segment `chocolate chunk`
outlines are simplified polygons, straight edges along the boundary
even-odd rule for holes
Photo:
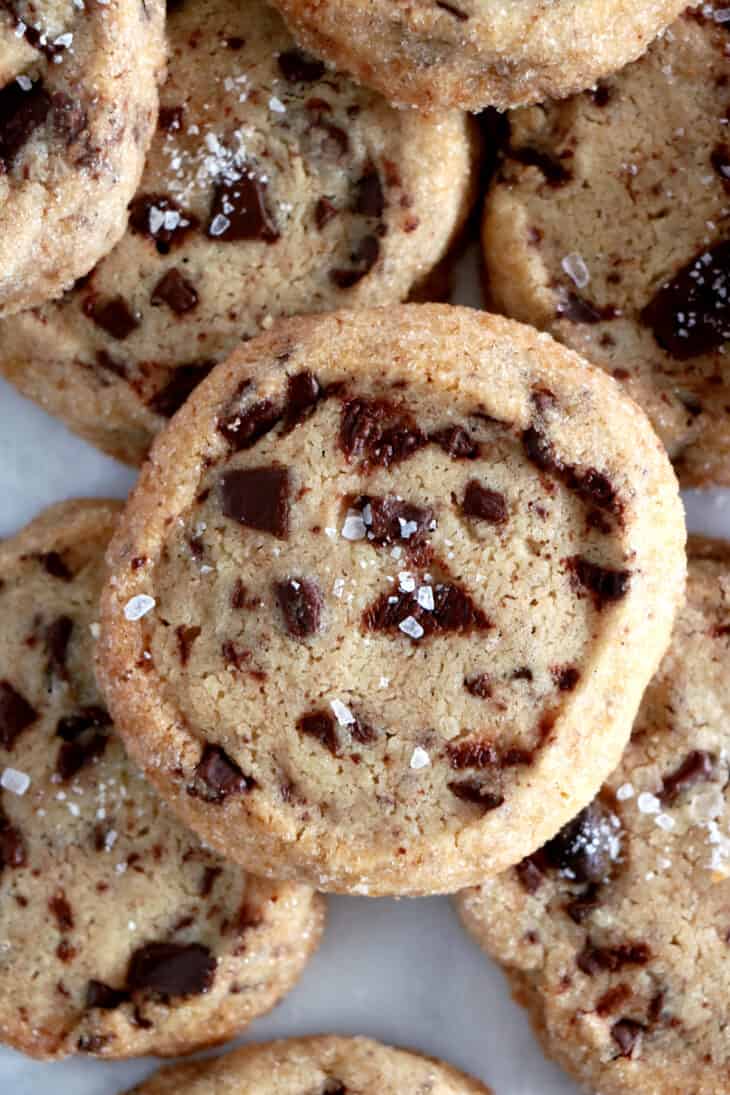
[[[577,924],[581,924],[599,905],[599,885],[596,883],[590,883],[583,891],[563,906],[565,913]]]
[[[106,709],[96,706],[88,706],[80,709],[76,715],[65,716],[58,720],[56,727],[56,736],[61,737],[64,741],[71,742],[77,740],[84,732],[111,726],[111,719]]]
[[[0,685],[0,743],[4,749],[11,751],[18,736],[38,718],[38,713],[14,687],[6,680],[1,680]]]
[[[176,637],[180,661],[183,666],[187,665],[193,644],[201,632],[200,626],[191,626],[179,625],[176,630]]]
[[[120,296],[101,300],[93,294],[84,301],[82,309],[84,314],[98,326],[115,339],[121,341],[127,338],[140,324],[139,319],[133,314],[124,298]]]
[[[424,609],[418,601],[416,592],[383,593],[363,614],[363,626],[366,630],[388,632],[409,636],[415,642],[425,637],[453,632],[464,634],[489,630],[492,626],[491,622],[463,588],[456,583],[439,583],[432,586],[434,606],[432,610]],[[399,626],[409,619],[413,622],[405,631]],[[416,638],[415,631],[422,632]]]
[[[104,734],[95,733],[89,737],[85,737],[80,740],[62,741],[57,754],[55,771],[62,781],[66,782],[75,776],[86,765],[103,755],[107,745],[108,739]]]
[[[144,193],[136,196],[130,204],[129,226],[131,230],[154,241],[159,254],[165,255],[182,242],[188,233],[198,228],[199,224],[198,218],[180,206],[169,196],[157,193]]]
[[[619,570],[603,567],[588,560],[581,556],[575,556],[570,561],[570,566],[578,582],[592,594],[596,608],[600,610],[608,603],[612,603],[622,599],[628,593],[630,581],[630,572],[626,570]]]
[[[377,170],[373,164],[369,164],[363,174],[355,184],[355,198],[353,204],[353,212],[366,217],[381,218],[385,207],[385,199],[381,180]]]
[[[217,963],[208,947],[196,943],[184,944],[165,942],[153,942],[140,947],[132,954],[127,972],[126,985],[129,992],[147,991],[166,996],[187,996],[207,993],[213,984]]]
[[[238,410],[231,413],[226,417],[218,420],[217,427],[235,451],[242,451],[252,447],[282,420],[282,412],[269,398],[251,404],[244,410]]]
[[[337,215],[338,210],[331,200],[323,195],[317,202],[315,209],[314,216],[316,227],[320,231]]]
[[[88,117],[87,112],[83,105],[78,99],[74,99],[62,92],[55,92],[52,96],[53,120],[56,131],[68,146],[72,145],[88,127]]]
[[[609,1015],[619,1007],[623,1006],[632,997],[633,993],[629,985],[621,983],[607,990],[596,1001],[594,1009],[597,1014],[602,1017]]]
[[[588,93],[596,106],[603,109],[613,97],[614,89],[605,83],[598,83],[595,88],[589,89]]]
[[[39,560],[46,571],[49,575],[64,581],[71,581],[73,576],[60,554],[54,551],[39,555]]]
[[[289,432],[302,422],[316,406],[321,399],[325,397],[325,392],[314,375],[307,369],[289,377],[287,383],[287,394],[284,415],[284,432]]]
[[[618,317],[619,313],[613,305],[599,306],[573,291],[562,292],[556,311],[558,317],[567,319],[575,323],[593,325],[603,321],[612,320]]]
[[[467,768],[482,768],[491,767],[497,764],[499,759],[497,752],[492,743],[482,740],[454,742],[448,743],[446,748],[450,764],[453,769],[460,770]]]
[[[224,474],[221,479],[221,490],[222,508],[225,515],[245,526],[269,533],[280,539],[286,539],[288,534],[290,478],[288,469],[274,465],[254,468],[234,469]]]
[[[171,418],[186,401],[192,392],[211,371],[215,363],[210,361],[201,362],[178,366],[172,373],[168,383],[158,390],[148,401],[148,406],[154,413],[166,418]]]
[[[342,1082],[336,1079],[332,1078],[326,1081],[321,1095],[348,1095],[348,1090]]]
[[[533,166],[542,172],[548,185],[555,188],[562,186],[571,180],[572,176],[560,161],[546,152],[533,147],[527,146],[516,148],[509,145],[505,152],[506,157],[526,166]]]
[[[51,109],[51,99],[41,81],[35,82],[29,90],[23,90],[17,80],[13,80],[0,89],[0,174],[10,170],[22,149],[37,128],[42,125]]]
[[[72,930],[74,926],[74,919],[72,909],[63,891],[59,890],[56,894],[51,897],[48,902],[48,907],[55,919],[60,932],[67,932]]]
[[[503,494],[485,487],[477,479],[471,479],[466,486],[461,508],[464,515],[474,517],[492,524],[504,524],[508,518],[507,505]]]
[[[613,816],[598,800],[594,800],[545,845],[543,850],[547,863],[578,882],[601,882],[607,877],[618,849],[618,831],[613,822]]]
[[[336,724],[332,715],[328,711],[321,710],[301,716],[297,722],[297,728],[300,733],[314,738],[327,748],[333,756],[340,756],[342,751]]]
[[[223,872],[222,867],[208,867],[204,868],[199,892],[201,897],[209,897],[217,880]]]
[[[113,1010],[130,999],[128,991],[122,990],[117,990],[98,980],[92,979],[87,982],[85,1001],[85,1009],[98,1008],[104,1010]]]
[[[323,598],[319,584],[313,579],[298,577],[275,583],[275,591],[288,633],[296,638],[306,638],[318,632],[321,625]]]
[[[0,867],[18,868],[25,866],[27,861],[25,845],[20,830],[11,824],[4,812],[0,809]]]
[[[532,670],[525,666],[523,666],[514,670],[512,674],[512,679],[517,680],[523,680],[532,681],[534,676]]]
[[[576,686],[580,678],[580,673],[578,669],[573,666],[555,666],[550,669],[551,676],[560,691],[572,691]]]
[[[446,0],[435,0],[436,6],[460,21],[468,21],[469,15],[451,3]]]
[[[189,794],[200,797],[209,802],[222,803],[230,794],[243,794],[258,786],[255,780],[245,775],[236,762],[219,746],[206,745],[201,758],[194,772],[194,784],[187,788]]]
[[[615,972],[628,965],[642,966],[647,964],[651,957],[651,951],[648,945],[642,942],[632,942],[610,947],[601,947],[594,945],[589,938],[575,961],[579,968],[590,977],[602,972]]]
[[[671,803],[688,788],[698,782],[706,782],[712,778],[716,759],[712,754],[699,750],[690,751],[675,771],[664,777],[662,790],[660,796],[663,802]]]
[[[164,132],[174,132],[181,129],[184,112],[184,105],[177,105],[172,107],[160,106],[158,117],[158,129]]]
[[[678,271],[672,279],[661,286],[641,313],[641,319],[651,330],[656,342],[674,358],[684,360],[719,350],[730,337],[730,239],[703,250]]]
[[[344,290],[351,288],[362,280],[377,263],[380,253],[380,242],[374,235],[366,235],[350,255],[351,268],[336,268],[330,272],[330,280],[339,288]]]
[[[541,867],[542,859],[539,854],[527,857],[518,864],[515,869],[519,880],[523,888],[528,894],[533,895],[537,893],[545,880],[545,876]]]
[[[293,83],[313,83],[322,79],[326,71],[325,64],[321,61],[300,49],[293,48],[279,54],[277,60],[279,68],[284,78]]]
[[[379,547],[405,542],[410,547],[423,542],[427,532],[431,530],[434,524],[433,510],[429,507],[422,507],[406,501],[394,495],[384,496],[362,496],[357,503],[357,507],[363,510],[370,519],[366,523],[368,540]]]
[[[74,626],[70,617],[63,615],[54,620],[45,630],[45,644],[48,657],[48,669],[60,677],[65,677],[68,646]]]
[[[594,468],[580,469],[570,467],[565,469],[565,481],[568,488],[601,509],[620,514],[622,506],[617,497],[615,489],[608,478]]]
[[[389,467],[410,457],[427,443],[425,435],[420,431],[411,417],[386,401],[355,398],[343,402],[339,438],[339,443],[348,460],[359,459],[364,465]]]
[[[181,273],[177,268],[173,267],[167,271],[154,287],[150,297],[152,305],[165,304],[177,315],[183,315],[195,308],[198,301],[198,294],[194,287]]]
[[[523,448],[528,459],[542,471],[555,471],[560,470],[560,464],[556,457],[553,445],[541,431],[534,427],[530,427],[523,432],[522,437]]]
[[[480,454],[480,446],[478,442],[474,441],[464,428],[456,426],[451,426],[432,432],[429,436],[429,441],[439,446],[449,455],[455,459],[465,459],[472,460],[478,458]]]
[[[611,1036],[619,1047],[621,1056],[629,1058],[633,1056],[638,1043],[645,1028],[639,1023],[630,1019],[622,1019],[613,1024],[611,1031]]]
[[[479,698],[484,699],[491,697],[492,693],[492,686],[488,674],[484,673],[464,678],[464,686],[467,692],[472,695]]]
[[[209,238],[222,242],[232,242],[246,240],[255,240],[273,244],[279,240],[280,234],[272,217],[267,208],[265,199],[267,184],[256,177],[243,174],[240,179],[230,182],[219,182],[215,189],[206,233]]]
[[[452,781],[447,784],[448,789],[458,798],[469,803],[480,806],[485,813],[494,810],[503,804],[504,796],[500,793],[496,793],[478,782],[470,781]]]

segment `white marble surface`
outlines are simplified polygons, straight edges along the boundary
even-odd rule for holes
[[[494,1086],[495,1095],[575,1095],[577,1088],[541,1056],[522,1011],[511,1002],[501,975],[463,932],[449,900],[440,898],[396,901],[361,898],[330,898],[330,915],[323,945],[294,992],[272,1014],[254,1023],[243,1040],[322,1032],[363,1033],[445,1058]],[[0,382],[0,536],[12,534],[49,502],[86,495],[124,496],[134,479],[133,473],[99,454]],[[9,1050],[0,1050],[0,1090],[17,1095],[116,1095],[153,1068],[152,1061],[106,1063],[84,1060],[47,1064],[32,1062]],[[717,491],[687,496],[688,522],[695,530],[730,536],[730,496]],[[473,256],[463,264],[458,297],[465,303],[479,303]]]

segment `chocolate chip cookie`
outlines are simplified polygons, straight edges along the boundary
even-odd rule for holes
[[[274,0],[303,44],[401,105],[430,109],[454,106],[476,111],[490,105],[503,109],[581,90],[639,56],[652,39],[677,16],[684,6],[679,0],[650,0],[639,4],[616,0],[604,4],[580,3],[573,0],[525,0],[518,4],[501,4],[490,0],[322,0]]]
[[[644,416],[603,373],[529,328],[467,309],[412,305],[288,321],[240,348],[203,383],[155,445],[110,551],[112,577],[104,595],[100,662],[110,707],[132,753],[174,808],[213,845],[263,875],[309,880],[322,889],[374,894],[450,892],[521,860],[586,804],[618,761],[643,691],[664,651],[684,579],[684,522],[672,469]]]
[[[116,502],[74,501],[50,508],[17,536],[0,545],[0,890],[0,1038],[33,1057],[54,1058],[79,1053],[108,1057],[180,1053],[224,1040],[274,1004],[290,988],[319,939],[324,915],[319,899],[307,887],[254,880],[207,849],[173,817],[126,756],[93,679],[93,650],[98,632],[98,597],[104,574],[103,553],[120,508]]]
[[[461,896],[460,904],[465,923],[488,952],[504,964],[518,1000],[529,1008],[537,1032],[547,1052],[590,1089],[606,1095],[716,1095],[727,1090],[730,1071],[727,992],[730,877],[728,750],[730,743],[730,691],[726,680],[730,632],[730,544],[690,537],[687,605],[679,613],[671,647],[645,696],[624,759],[593,802],[537,853],[503,876]]]
[[[179,1065],[164,1069],[134,1089],[129,1095],[212,1095],[225,1089],[232,1095],[337,1095],[352,1095],[356,1092],[377,1092],[383,1095],[425,1094],[432,1095],[490,1095],[489,1089],[479,1082],[439,1060],[434,1060],[412,1052],[394,1048],[360,1037],[319,1036],[247,1046],[216,1060]]]
[[[34,306],[59,295],[89,270],[122,237],[127,221],[127,205],[138,184],[157,115],[157,85],[164,63],[164,2],[157,0],[4,0],[0,7],[0,317]]]
[[[483,235],[492,299],[502,311],[546,330],[608,371],[644,407],[665,444],[685,485],[730,484],[730,372],[725,359],[730,333],[728,278],[730,270],[730,148],[728,131],[727,56],[730,39],[723,11],[688,12],[636,63],[583,96],[510,114],[510,137],[500,169],[487,197]]]
[[[161,93],[160,121],[124,238],[83,283],[59,301],[0,327],[0,369],[14,384],[104,450],[127,461],[141,462],[152,438],[204,375],[242,339],[257,334],[279,315],[393,303],[403,299],[444,254],[465,216],[472,190],[472,144],[466,118],[455,111],[428,118],[391,109],[380,96],[360,88],[298,49],[279,16],[260,0],[188,0],[169,14],[170,76]]]

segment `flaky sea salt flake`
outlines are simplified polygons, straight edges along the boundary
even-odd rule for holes
[[[155,606],[156,602],[154,598],[145,594],[140,594],[131,598],[124,607],[124,616],[129,621],[136,621],[140,619],[152,610]]]
[[[0,779],[0,785],[4,789],[14,794],[21,796],[25,794],[31,782],[30,776],[25,772],[9,767],[4,770]]]

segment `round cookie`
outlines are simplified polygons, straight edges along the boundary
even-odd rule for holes
[[[487,199],[482,231],[492,300],[501,311],[546,330],[611,373],[649,414],[685,485],[730,484],[730,371],[726,363],[726,341],[730,336],[726,284],[730,267],[730,145],[728,139],[727,52],[730,42],[726,22],[715,22],[709,9],[684,15],[639,61],[594,90],[561,103],[547,104],[510,115],[511,136]]]
[[[108,701],[131,752],[181,816],[210,843],[260,874],[311,881],[323,890],[379,894],[450,892],[519,861],[588,801],[619,759],[642,693],[666,646],[684,575],[684,526],[676,484],[664,453],[643,415],[604,374],[531,329],[468,309],[413,305],[290,320],[238,350],[205,381],[154,446],[110,550],[112,576],[103,598],[100,664]]]
[[[138,184],[157,115],[157,84],[164,66],[164,4],[159,0],[5,0],[0,8],[0,315],[7,316],[60,295],[110,250],[126,229],[128,204]]]
[[[716,1095],[730,1084],[730,1041],[727,1019],[728,932],[730,928],[730,834],[728,829],[730,694],[727,683],[728,639],[730,632],[730,544],[692,537],[689,543],[688,602],[678,617],[671,646],[645,696],[625,756],[592,804],[538,853],[507,873],[460,897],[461,916],[480,944],[505,966],[517,998],[529,1008],[537,1032],[547,1052],[585,1085],[606,1095]]]
[[[455,106],[476,112],[489,105],[503,109],[563,96],[584,88],[640,56],[652,39],[677,16],[685,5],[677,0],[649,0],[636,5],[623,0],[595,3],[590,0],[524,0],[508,5],[489,0],[306,0],[275,0],[301,43],[379,91],[396,104],[430,110]]]
[[[254,880],[201,845],[174,817],[129,761],[114,731],[93,679],[93,649],[98,628],[98,597],[104,574],[103,554],[119,512],[119,503],[75,500],[49,509],[15,537],[0,544],[0,852],[2,862],[0,920],[0,1040],[37,1058],[59,1058],[76,1052],[105,1057],[178,1054],[224,1040],[274,1005],[293,984],[319,939],[323,920],[322,901],[305,886]]]
[[[170,75],[162,90],[160,121],[124,238],[85,283],[56,302],[0,327],[0,371],[18,387],[105,451],[130,462],[141,462],[153,437],[201,378],[242,340],[261,332],[276,316],[394,303],[406,297],[444,255],[466,215],[473,189],[471,128],[466,117],[454,111],[429,118],[399,111],[298,49],[278,14],[260,0],[188,0],[169,15]]]
[[[432,1095],[490,1095],[489,1088],[441,1061],[358,1037],[316,1036],[244,1047],[217,1059],[174,1066],[161,1070],[128,1095],[211,1095],[225,1089],[231,1095],[314,1095],[345,1095],[349,1092],[376,1092],[388,1095],[422,1092]]]

